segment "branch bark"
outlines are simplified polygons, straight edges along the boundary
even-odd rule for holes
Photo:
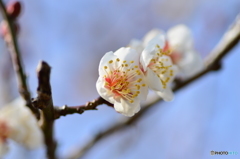
[[[101,97],[98,97],[98,98],[94,100],[91,102],[86,103],[85,105],[75,106],[70,106],[70,107],[66,105],[65,105],[61,107],[59,107],[55,106],[55,119],[57,119],[61,117],[61,116],[65,116],[67,115],[76,113],[81,114],[85,112],[87,110],[97,110],[97,106],[104,104],[108,105],[109,106],[113,107],[113,104],[112,104],[105,100]]]
[[[45,144],[47,149],[47,153],[48,159],[56,159],[55,152],[57,144],[53,137],[54,131],[53,129],[55,117],[54,116],[54,109],[53,105],[51,88],[50,81],[50,73],[51,69],[49,65],[45,62],[41,61],[38,66],[37,68],[38,80],[38,85],[37,92],[38,96],[33,101],[34,106],[35,106],[42,110],[42,122],[41,126],[44,136]]]
[[[224,35],[218,44],[208,56],[206,57],[205,62],[205,69],[201,71],[201,72],[188,79],[184,81],[178,81],[173,89],[174,92],[176,92],[182,88],[198,79],[209,72],[219,70],[221,67],[221,61],[225,55],[227,55],[238,43],[240,39],[240,15],[239,15],[236,20],[230,28]],[[98,142],[102,139],[108,136],[117,131],[127,128],[136,122],[142,117],[150,110],[155,108],[153,107],[163,99],[159,98],[155,100],[148,103],[148,104],[144,105],[140,112],[136,114],[132,117],[116,124],[101,132],[95,135],[93,139],[84,145],[82,148],[75,152],[70,154],[67,158],[70,159],[78,159],[82,157]]]
[[[20,51],[18,47],[17,40],[16,32],[14,28],[14,19],[9,16],[6,11],[6,8],[2,1],[3,0],[0,0],[0,6],[3,17],[7,24],[8,36],[9,40],[6,40],[6,42],[8,46],[9,51],[12,61],[13,66],[17,76],[18,86],[19,92],[22,97],[25,101],[26,102],[26,106],[34,113],[38,120],[40,116],[38,109],[34,108],[31,102],[31,97],[27,84],[26,79],[26,75],[23,67],[21,55]]]

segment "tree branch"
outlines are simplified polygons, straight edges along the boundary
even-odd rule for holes
[[[184,81],[178,81],[173,89],[174,92],[176,92],[182,88],[198,79],[209,72],[219,70],[221,65],[220,65],[222,58],[230,52],[230,50],[236,46],[239,41],[240,37],[240,16],[238,16],[236,20],[230,29],[226,32],[222,38],[219,43],[207,57],[206,56],[205,63],[205,69],[203,70],[199,73],[188,79]],[[121,130],[130,126],[136,122],[142,117],[150,110],[154,108],[154,106],[162,100],[163,99],[159,98],[155,100],[150,102],[144,106],[143,107],[140,112],[134,115],[134,116],[116,124],[101,132],[95,135],[95,137],[90,141],[84,145],[81,149],[70,154],[67,158],[70,159],[77,159],[82,157],[98,142],[102,139],[115,132]]]
[[[39,120],[40,115],[38,109],[34,108],[31,102],[31,97],[27,84],[26,79],[26,75],[23,67],[21,58],[21,54],[18,47],[17,40],[16,32],[14,28],[14,19],[9,16],[6,11],[6,9],[2,1],[3,0],[0,0],[0,6],[3,17],[7,24],[8,35],[10,39],[6,41],[11,57],[13,66],[15,71],[17,75],[18,86],[19,92],[22,97],[25,101],[26,102],[26,106],[30,108],[30,109],[35,115]]]
[[[89,102],[84,105],[77,106],[73,106],[69,107],[70,106],[65,105],[61,107],[59,107],[55,106],[55,119],[61,118],[59,117],[61,116],[65,116],[67,115],[76,113],[81,114],[85,112],[87,110],[97,110],[97,106],[104,104],[108,105],[109,106],[113,107],[113,104],[112,104],[105,100],[101,97],[99,97],[91,102]]]
[[[53,137],[53,127],[55,118],[54,117],[54,109],[53,105],[51,89],[50,80],[50,73],[51,69],[49,65],[45,62],[41,61],[38,66],[37,68],[38,80],[38,87],[37,89],[38,97],[33,100],[33,102],[34,106],[39,108],[42,109],[42,118],[43,120],[41,126],[44,136],[45,144],[47,149],[47,153],[48,159],[54,159],[56,158],[55,153],[56,147],[57,145]]]

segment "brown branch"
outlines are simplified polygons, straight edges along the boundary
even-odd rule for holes
[[[21,54],[18,47],[17,40],[16,32],[14,28],[14,19],[9,16],[6,11],[6,9],[2,1],[0,0],[0,6],[3,17],[7,24],[8,35],[10,39],[6,41],[11,57],[13,66],[17,76],[18,86],[19,92],[22,97],[25,101],[26,102],[26,106],[30,108],[37,118],[39,119],[40,115],[38,109],[34,108],[31,102],[31,97],[27,84],[26,79],[26,75],[23,66],[21,58]]]
[[[89,110],[97,110],[97,106],[104,104],[108,105],[109,106],[113,107],[113,104],[112,104],[105,100],[101,97],[98,97],[98,98],[94,100],[91,102],[86,103],[85,105],[75,106],[70,106],[70,107],[66,105],[65,105],[61,107],[59,107],[55,106],[55,119],[57,119],[61,117],[61,116],[65,116],[71,114],[77,113],[80,114],[84,113],[84,111]]]
[[[38,87],[37,89],[38,97],[33,100],[33,102],[34,106],[40,108],[42,111],[42,119],[43,119],[41,127],[44,135],[45,144],[47,149],[47,153],[48,159],[54,159],[56,158],[55,153],[56,147],[57,145],[53,137],[53,133],[54,133],[53,129],[55,117],[54,119],[54,109],[53,105],[51,89],[50,80],[50,73],[51,69],[49,65],[45,62],[41,61],[38,66],[37,68],[38,80]]]
[[[178,81],[173,89],[174,92],[176,92],[182,88],[198,79],[204,75],[212,71],[219,70],[221,65],[220,66],[221,61],[225,55],[227,55],[230,51],[232,49],[236,46],[239,41],[240,37],[240,17],[238,17],[230,29],[226,32],[222,38],[219,43],[207,57],[205,60],[205,69],[203,70],[199,73],[188,79],[184,81]],[[98,142],[105,137],[106,137],[117,131],[121,130],[130,126],[136,122],[142,117],[150,110],[154,108],[155,105],[161,101],[161,99],[159,98],[153,101],[152,101],[144,106],[143,107],[139,113],[132,117],[116,124],[101,132],[95,135],[95,136],[91,141],[87,143],[79,150],[74,153],[72,153],[66,158],[71,159],[77,159],[82,157]]]

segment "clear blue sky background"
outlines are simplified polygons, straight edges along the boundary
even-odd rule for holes
[[[142,38],[146,32],[153,28],[160,28],[165,30],[179,23],[185,24],[192,29],[195,41],[196,50],[201,53],[202,58],[206,56],[216,44],[240,11],[240,0],[234,0],[111,0],[71,0],[46,0],[38,1],[22,0],[24,6],[22,15],[19,20],[20,26],[19,42],[29,79],[29,84],[32,94],[36,95],[37,81],[35,71],[37,64],[40,59],[47,61],[52,67],[51,79],[53,92],[54,105],[80,105],[92,100],[98,96],[95,85],[98,75],[97,69],[100,58],[108,51],[114,51],[123,46],[127,45],[132,38]],[[128,130],[116,133],[97,144],[84,158],[88,159],[144,159],[148,158],[155,159],[205,159],[220,158],[237,159],[240,155],[240,99],[239,95],[240,85],[240,47],[239,45],[224,59],[222,70],[208,74],[177,93],[173,102],[160,103],[155,109],[144,117],[133,127]],[[91,139],[93,135],[125,117],[105,106],[101,106],[98,111],[88,111],[81,115],[74,115],[62,118],[56,121],[55,133],[58,144],[58,154],[62,157],[68,154],[70,150],[79,148]],[[44,158],[43,149],[29,152],[11,142],[12,149],[7,158],[21,158]],[[17,90],[14,83],[14,75],[12,80],[0,79],[1,99],[3,104],[7,96],[11,98],[17,97]],[[8,58],[4,44],[1,39],[0,71],[7,68],[5,62]],[[221,151],[237,151],[239,155],[235,156],[210,156],[210,150]],[[4,87],[10,83],[13,87]],[[6,95],[6,91],[11,93]]]

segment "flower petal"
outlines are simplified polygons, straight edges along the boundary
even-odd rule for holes
[[[170,47],[175,50],[181,53],[183,53],[188,49],[192,49],[193,47],[193,41],[192,34],[189,28],[186,26],[182,24],[180,24],[168,30],[167,35],[167,37]]]
[[[134,63],[139,65],[139,60],[140,54],[136,52],[137,51],[133,49],[128,47],[123,47],[119,49],[115,52],[114,51],[114,55],[118,57],[120,60],[125,61],[125,60],[128,61],[134,61]]]
[[[140,93],[137,99],[139,99],[139,101],[142,101],[147,99],[148,91],[148,84],[146,78],[143,78],[143,82],[145,86],[142,86],[140,89]]]
[[[170,79],[169,83],[172,83],[179,71],[178,66],[174,65],[172,67],[173,72],[172,73],[173,75]],[[169,73],[169,72],[168,71],[168,73]]]
[[[156,74],[157,73],[153,72],[150,68],[147,68],[146,75],[147,85],[148,83],[149,88],[150,88],[156,91],[161,91],[163,90],[163,86],[159,78]]]
[[[174,99],[174,95],[171,89],[169,88],[167,89],[166,89],[163,91],[156,91],[156,92],[159,96],[163,98],[164,101],[172,101]]]
[[[29,129],[27,137],[25,141],[25,143],[24,143],[27,148],[32,149],[40,147],[42,144],[42,137],[38,137],[43,135],[42,134],[36,127],[32,126],[32,124],[35,124],[33,123],[31,124],[29,124]]]
[[[19,143],[23,144],[25,147],[30,148],[35,148],[43,144],[43,137],[42,132],[38,126],[37,120],[33,114],[31,112],[23,103],[24,103],[23,99],[20,97],[15,100],[9,104],[3,107],[0,111],[0,120],[4,121],[4,118],[6,122],[9,127],[9,131],[8,138],[10,138]],[[33,138],[29,138],[30,134],[29,135],[30,131],[34,136]],[[31,143],[30,145],[27,143]]]
[[[147,48],[147,45],[154,45],[154,46],[159,45],[162,49],[165,45],[165,40],[166,42],[165,34],[161,33],[163,34],[159,34],[152,39],[150,40],[146,46]]]
[[[186,78],[190,77],[194,75],[203,69],[204,65],[203,66],[203,61],[199,54],[195,51],[194,50],[190,50],[186,52],[184,57],[178,62],[178,65],[180,69],[180,73],[182,73],[182,75]]]
[[[142,52],[144,48],[142,42],[141,41],[136,39],[132,39],[129,44],[128,46],[131,48],[136,50],[137,52],[137,53],[141,54],[141,52]]]
[[[132,116],[140,110],[140,105],[139,101],[135,101],[134,103],[130,103],[127,101],[123,99],[120,100],[122,101],[114,103],[114,107],[116,111],[126,116],[132,117],[130,116]]]
[[[151,40],[149,42],[146,46],[141,55],[140,61],[143,67],[143,70],[146,71],[147,67],[151,61],[156,55],[156,53],[158,50],[157,45],[161,48],[163,48],[165,44],[165,38],[163,34],[160,34],[158,35]]]
[[[100,96],[109,102],[113,104],[115,101],[112,94],[104,87],[105,83],[106,82],[102,79],[104,78],[100,76],[97,81],[96,86],[98,92]]]
[[[144,37],[142,41],[143,41],[143,45],[145,46],[154,38],[160,34],[161,34],[165,33],[161,30],[155,28],[155,29],[150,30]]]
[[[105,69],[103,68],[106,66],[110,67],[109,66],[109,61],[111,60],[115,60],[117,58],[113,53],[111,50],[110,52],[108,52],[104,55],[100,61],[99,68],[99,74],[100,76],[104,76],[106,73]]]

